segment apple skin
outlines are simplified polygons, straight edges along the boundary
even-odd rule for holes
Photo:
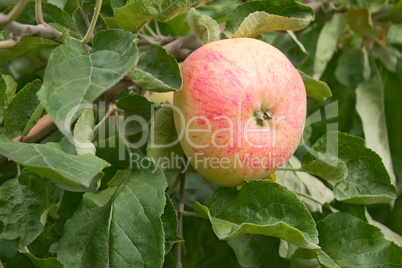
[[[174,94],[174,122],[183,150],[193,167],[207,180],[220,186],[237,186],[242,184],[245,179],[263,179],[287,162],[297,148],[302,135],[306,114],[306,92],[301,76],[284,54],[274,47],[259,40],[247,38],[236,38],[212,42],[194,51],[180,66],[183,79],[183,88]]]

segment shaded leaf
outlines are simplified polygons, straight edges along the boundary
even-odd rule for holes
[[[48,258],[38,258],[36,257],[32,254],[28,253],[24,253],[24,255],[28,257],[32,263],[34,267],[43,268],[62,268],[64,267],[57,258],[52,257]]]
[[[236,238],[229,240],[228,243],[233,249],[240,264],[244,267],[270,267],[274,268],[281,267],[281,268],[290,267],[290,262],[287,260],[280,257],[278,252],[280,241],[280,239],[261,235],[246,234]]]
[[[277,237],[301,247],[314,249],[318,248],[317,231],[315,227],[315,223],[305,205],[298,199],[296,195],[285,187],[277,183],[266,180],[251,180],[244,183],[240,192],[233,188],[222,188],[217,190],[211,197],[207,199],[205,206],[197,202],[195,206],[195,211],[201,216],[207,218],[211,221],[214,231],[219,239],[230,239],[235,238],[243,234],[259,234]]]
[[[1,75],[5,83],[6,90],[5,90],[4,109],[5,110],[7,109],[12,100],[15,96],[17,87],[17,83],[15,81],[10,75],[5,75],[3,74]],[[2,51],[1,49],[0,52]]]
[[[291,31],[287,31],[286,33],[278,34],[275,32],[267,32],[262,35],[264,41],[272,45],[278,49],[291,61],[294,66],[303,62],[307,59],[309,54],[305,49],[303,45],[298,39],[296,35]]]
[[[163,223],[163,227],[165,238],[165,255],[169,253],[175,243],[176,243],[183,240],[182,238],[177,235],[178,223],[176,210],[172,200],[169,196],[166,196],[166,204],[164,210],[164,212],[161,217]]]
[[[85,109],[80,116],[75,125],[74,130],[74,142],[76,150],[78,155],[89,153],[95,156],[96,149],[92,141],[94,134],[93,127],[94,129],[94,113],[92,109]]]
[[[214,267],[218,268],[221,267],[240,268],[240,266],[233,251],[226,241],[219,240],[212,229],[209,221],[207,220],[196,217],[183,217],[183,233],[185,242],[181,244],[182,250],[182,263],[183,267],[195,267],[199,268],[208,267]]]
[[[389,176],[380,157],[373,151],[365,147],[363,139],[340,132],[327,132],[325,135],[318,139],[309,152],[303,156],[302,163],[305,165],[318,158],[329,157],[337,157],[346,164],[348,170],[348,174],[345,179],[337,183],[334,187],[334,195],[337,200],[348,203],[357,204],[371,204],[376,203],[389,202],[395,199],[395,187],[391,184]]]
[[[397,246],[396,244],[385,239],[383,235],[379,229],[363,221],[348,214],[342,213],[335,213],[327,216],[324,220],[317,223],[317,227],[319,231],[320,246],[325,254],[325,262],[332,262],[341,267],[368,267],[379,266],[384,267],[399,266],[402,262],[402,248]],[[323,254],[318,257],[320,262],[324,263]]]
[[[316,55],[314,63],[314,78],[319,79],[324,71],[328,63],[332,57],[336,49],[338,42],[338,40],[345,28],[346,22],[344,14],[339,13],[333,15],[332,19],[324,24],[317,42]]]
[[[307,75],[301,71],[299,69],[298,71],[302,78],[306,89],[306,93],[308,97],[311,97],[319,101],[323,101],[327,98],[332,96],[332,93],[327,83],[317,80],[312,77]]]
[[[314,18],[314,13],[312,9],[295,1],[289,0],[282,1],[278,0],[272,1],[252,1],[241,4],[231,13],[226,24],[225,34],[229,37],[256,37],[267,31],[286,30],[298,31],[306,27]]]
[[[88,104],[92,102],[103,93],[119,81],[133,65],[136,58],[137,50],[136,46],[133,42],[135,35],[116,29],[114,29],[99,32],[93,39],[93,47],[90,53],[86,50],[85,45],[76,40],[67,40],[64,44],[53,50],[46,68],[43,84],[41,89],[38,93],[39,98],[49,114],[61,132],[65,134],[70,132],[70,125],[80,114],[83,108],[88,108]]]
[[[77,32],[82,36],[80,37],[84,37],[88,29],[88,25],[86,25],[83,15],[80,8],[77,8],[74,12],[72,16],[77,26]],[[102,15],[101,13],[98,17],[94,32],[98,32],[100,31],[108,28],[105,21],[104,20]],[[89,21],[91,21],[95,8],[96,7],[92,4],[84,4],[83,8],[85,13],[87,16]]]
[[[310,162],[305,166],[303,166],[303,170],[304,170],[315,175],[317,175],[326,180],[333,186],[337,183],[345,179],[348,173],[348,170],[344,162],[336,158],[332,157],[323,157]]]
[[[182,80],[179,66],[175,58],[171,55],[167,53],[165,49],[159,46],[156,46],[141,56],[135,68],[129,72],[130,78],[138,85],[147,90],[159,92],[174,91],[180,90],[182,85]]]
[[[386,6],[388,2],[388,0],[348,0],[349,5],[354,9],[358,9],[367,8],[372,12],[376,12],[380,10]]]
[[[22,37],[16,45],[10,48],[6,48],[0,49],[0,65],[8,62],[14,59],[22,57],[35,50],[45,48],[49,48],[58,45],[58,43],[54,41],[47,39],[43,38],[26,36],[27,37]],[[10,34],[8,32],[0,31],[0,41],[7,40],[10,38]]]
[[[147,157],[151,158],[162,170],[166,170],[168,168],[173,164],[171,160],[176,158],[180,158],[184,155],[181,147],[179,141],[174,123],[173,114],[173,107],[169,104],[164,104],[162,107],[154,116],[151,123],[151,129],[149,138],[147,146]],[[181,167],[172,167],[178,169]]]
[[[309,211],[313,212],[317,211],[321,213],[322,211],[322,204],[326,203],[330,203],[334,198],[332,191],[320,181],[320,180],[306,172],[301,172],[298,170],[302,170],[300,161],[293,155],[289,160],[284,166],[285,170],[277,169],[276,173],[276,182],[285,186],[292,191],[299,194],[299,198],[305,203]]]
[[[0,186],[0,220],[4,225],[4,231],[0,234],[0,238],[10,240],[20,238],[19,247],[22,248],[30,244],[42,231],[46,222],[47,214],[48,210],[53,202],[47,191],[46,184],[40,176],[32,172],[24,172],[16,179],[9,180]]]
[[[114,15],[118,24],[122,29],[127,31],[138,32],[149,20],[154,19],[159,21],[166,22],[185,12],[192,7],[196,8],[212,0],[142,0],[140,1],[130,1],[123,7],[114,9]]]
[[[164,259],[164,233],[161,218],[165,205],[165,195],[166,179],[163,174],[152,162],[148,162],[146,167],[126,173],[126,181],[118,187],[109,188],[98,194],[86,193],[83,197],[82,202],[72,218],[66,223],[64,234],[59,243],[57,254],[59,260],[67,267],[86,267],[90,266],[103,267],[161,267]]]
[[[43,108],[40,104],[38,99],[36,95],[41,86],[41,81],[38,79],[32,82],[25,85],[15,96],[12,100],[5,114],[4,121],[5,119],[4,126],[5,126],[7,135],[14,137],[19,136],[23,136],[27,135],[29,131],[35,124],[40,117],[42,113]]]
[[[339,82],[346,86],[355,87],[359,84],[364,81],[364,63],[365,59],[362,50],[355,48],[350,48],[352,49],[345,50],[338,59],[338,62],[335,71],[335,76]]]
[[[46,23],[56,23],[76,32],[77,30],[76,25],[71,17],[63,10],[57,6],[50,3],[43,2],[41,6],[42,6],[42,10],[43,18]],[[28,24],[36,25],[35,6],[35,2],[28,2],[24,10],[18,18],[18,22]]]
[[[90,154],[77,156],[64,153],[58,145],[53,143],[41,144],[29,144],[11,141],[3,135],[0,135],[0,153],[11,160],[18,163],[34,172],[49,178],[58,183],[77,188],[82,187],[90,187],[93,182],[93,178],[104,168],[110,165],[103,160]]]
[[[391,178],[391,183],[395,184],[395,177],[392,162],[388,138],[388,134],[384,106],[384,88],[379,77],[376,76],[363,82],[356,89],[356,109],[362,121],[366,146],[376,152],[381,158]]]
[[[366,208],[364,208],[365,212],[365,216],[367,220],[368,223],[380,229],[383,234],[384,234],[384,238],[388,240],[393,242],[400,247],[402,247],[402,236],[396,233],[383,224],[373,219]]]
[[[220,39],[220,30],[217,22],[210,17],[197,12],[194,8],[191,8],[187,14],[186,21],[190,26],[192,30],[202,42],[204,45],[211,42],[216,41]]]
[[[116,105],[119,109],[123,110],[125,114],[130,115],[137,115],[141,116],[147,123],[151,118],[152,116],[154,111],[152,110],[153,106],[152,102],[151,102],[146,98],[144,96],[138,95],[132,95],[128,96],[125,96],[121,98],[116,101]]]

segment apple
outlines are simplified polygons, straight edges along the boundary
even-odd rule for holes
[[[248,38],[236,38],[212,42],[196,50],[180,66],[183,79],[183,88],[174,94],[174,123],[184,152],[191,164],[206,179],[221,186],[237,186],[242,184],[244,180],[263,179],[287,162],[297,148],[302,135],[306,114],[306,92],[301,76],[284,54],[274,47],[262,41]]]

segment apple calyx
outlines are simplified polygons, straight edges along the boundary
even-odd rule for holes
[[[254,118],[256,119],[257,123],[260,127],[265,127],[269,125],[269,121],[272,120],[273,116],[271,112],[268,110],[263,111],[259,110],[254,112]]]

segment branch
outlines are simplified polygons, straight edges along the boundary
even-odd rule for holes
[[[192,34],[185,36],[181,36],[176,39],[173,41],[163,46],[169,54],[173,55],[178,61],[182,61],[192,52],[198,48],[202,46],[202,44],[200,40],[193,34]]]
[[[15,21],[13,21],[7,24],[3,24],[7,21],[7,16],[3,14],[0,14],[0,28],[1,28],[10,32],[17,36],[21,37],[26,36],[35,36],[45,38],[56,41],[56,42],[60,42],[59,40],[61,33],[55,29],[45,24],[35,25],[22,24]]]
[[[22,142],[29,143],[33,143],[38,142],[42,140],[55,130],[57,129],[56,126],[48,114],[41,117],[38,121],[30,131],[27,136],[23,138]],[[19,141],[20,140],[20,136],[16,137],[15,137],[11,140],[15,141]]]

